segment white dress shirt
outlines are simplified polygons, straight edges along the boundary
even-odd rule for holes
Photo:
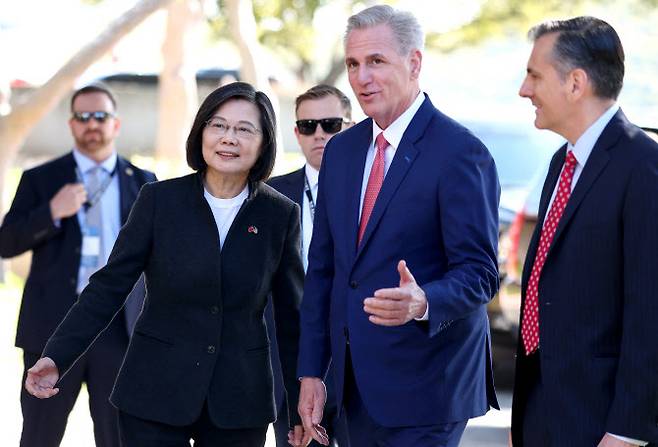
[[[119,188],[119,173],[116,172],[104,193],[102,195],[100,199],[102,218],[102,243],[103,252],[100,253],[102,266],[106,264],[121,227],[120,193]],[[82,182],[87,185],[88,179],[89,171],[98,166],[102,167],[103,174],[108,176],[115,170],[117,163],[117,154],[115,152],[107,159],[100,164],[83,154],[74,147],[73,154],[79,173],[82,177]],[[78,221],[81,229],[85,226],[85,212],[84,207],[81,207],[77,214]],[[82,284],[83,272],[79,269],[77,289],[80,292],[86,284]],[[101,177],[101,185],[103,182],[104,177]],[[59,226],[59,221],[55,223]]]
[[[308,255],[313,229],[313,221],[311,215],[311,205],[306,193],[305,194],[306,185],[304,185],[304,191],[302,195],[302,220],[301,224],[302,228],[302,254],[304,270],[306,272],[308,265]],[[305,175],[309,185],[311,194],[313,199],[313,203],[316,203],[317,197],[319,171],[307,164],[305,166]]]
[[[411,121],[425,99],[424,93],[419,92],[418,96],[405,112],[401,115],[383,131],[385,138],[389,145],[385,150],[385,157],[384,178],[385,178],[404,133],[409,125]],[[363,206],[363,202],[371,169],[374,162],[376,148],[375,147],[375,139],[382,130],[373,119],[373,133],[372,142],[368,150],[366,157],[360,198],[359,215],[359,222],[360,220]]]
[[[620,108],[617,104],[614,104],[605,112],[581,135],[574,145],[567,143],[567,151],[572,151],[577,161],[571,185],[572,193],[588,159],[596,143],[607,125]],[[620,436],[610,433],[610,435],[620,440],[639,446],[646,446],[648,442],[633,439]],[[559,180],[555,187],[548,208],[549,211],[556,196],[559,183]]]
[[[204,187],[204,197],[210,206],[218,231],[220,238],[220,252],[223,246],[230,228],[240,208],[249,195],[249,189],[248,185],[236,196],[229,199],[223,199],[215,197],[206,189]]]
[[[572,150],[577,162],[574,172],[571,184],[571,191],[573,191],[593,148],[600,136],[606,126],[619,109],[618,105],[614,104],[593,123],[579,138],[574,145],[567,143],[567,152]],[[549,210],[555,198],[559,184],[558,180],[553,191],[547,210]]]
[[[360,198],[359,217],[360,222],[364,198],[371,169],[374,162],[376,148],[375,143],[376,138],[382,131],[389,145],[385,150],[385,156],[384,178],[388,172],[396,151],[407,128],[424,101],[426,96],[420,91],[416,98],[409,108],[384,130],[381,129],[373,119],[373,133],[372,142],[367,152],[365,164]],[[424,315],[416,320],[425,321],[429,320],[429,302]]]

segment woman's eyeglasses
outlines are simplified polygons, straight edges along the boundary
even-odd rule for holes
[[[206,121],[206,127],[211,134],[218,137],[222,137],[226,135],[232,127],[237,138],[244,139],[250,139],[255,137],[261,131],[250,124],[243,122],[232,126],[228,124],[228,122],[218,117],[214,117]]]
[[[87,123],[90,119],[94,119],[96,122],[103,123],[109,118],[115,117],[113,113],[104,111],[95,111],[93,112],[72,112],[72,118],[76,121],[82,123]]]
[[[338,133],[342,128],[342,124],[348,124],[348,121],[338,117],[336,118],[313,119],[297,120],[296,123],[297,128],[300,134],[305,135],[311,135],[315,133],[318,123],[325,133],[332,134]]]

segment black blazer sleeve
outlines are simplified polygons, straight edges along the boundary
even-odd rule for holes
[[[150,254],[152,241],[152,224],[155,202],[152,190],[153,184],[146,184],[141,190],[125,224],[121,229],[106,266],[91,276],[89,284],[49,340],[42,355],[53,359],[59,370],[60,377],[64,375],[104,328],[108,325],[114,316],[121,308],[144,268]]]
[[[288,220],[288,229],[282,256],[272,282],[272,297],[274,309],[277,341],[287,397],[289,422],[291,427],[302,423],[297,411],[297,406],[299,395],[299,384],[296,374],[296,369],[300,328],[299,323],[299,309],[301,300],[302,280],[304,274],[300,256],[300,212],[298,206],[294,206]]]
[[[658,251],[658,233],[656,226],[658,215],[658,155],[655,151],[650,159],[638,165],[633,171],[627,188],[622,218],[624,222],[623,249],[624,283],[623,310],[621,343],[613,396],[606,423],[607,432],[647,441],[658,442],[658,305],[657,297],[658,281],[655,258]]]
[[[32,171],[26,171],[22,176],[13,202],[0,228],[0,257],[9,258],[26,252],[45,242],[61,230],[52,221],[49,202],[51,197],[40,197],[34,182]]]

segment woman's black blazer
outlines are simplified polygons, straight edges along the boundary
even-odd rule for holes
[[[206,401],[214,425],[225,428],[262,427],[275,419],[272,372],[269,343],[263,312],[270,292],[273,298],[280,354],[290,406],[289,415],[291,424],[300,422],[297,415],[298,383],[295,372],[299,337],[299,306],[302,294],[303,270],[300,254],[300,222],[298,206],[263,182],[250,185],[250,193],[233,222],[220,254],[218,230],[204,193],[201,173],[175,179],[147,184],[142,188],[129,217],[119,235],[106,266],[93,275],[88,286],[48,342],[43,355],[53,359],[61,372],[66,372],[118,311],[142,270],[145,275],[147,296],[111,397],[112,403],[122,411],[141,418],[178,426],[192,424],[198,417]]]

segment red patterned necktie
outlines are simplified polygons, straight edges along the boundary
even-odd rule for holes
[[[571,185],[577,161],[572,151],[568,151],[566,158],[564,168],[561,174],[557,192],[541,231],[539,246],[536,254],[527,289],[522,321],[522,338],[526,355],[535,352],[539,346],[539,319],[538,286],[540,275],[559,222],[571,194]]]
[[[385,151],[389,144],[386,140],[382,131],[376,138],[375,142],[376,152],[372,167],[370,173],[364,197],[358,236],[357,246],[360,244],[376,201],[378,194],[383,184],[385,163]]]

